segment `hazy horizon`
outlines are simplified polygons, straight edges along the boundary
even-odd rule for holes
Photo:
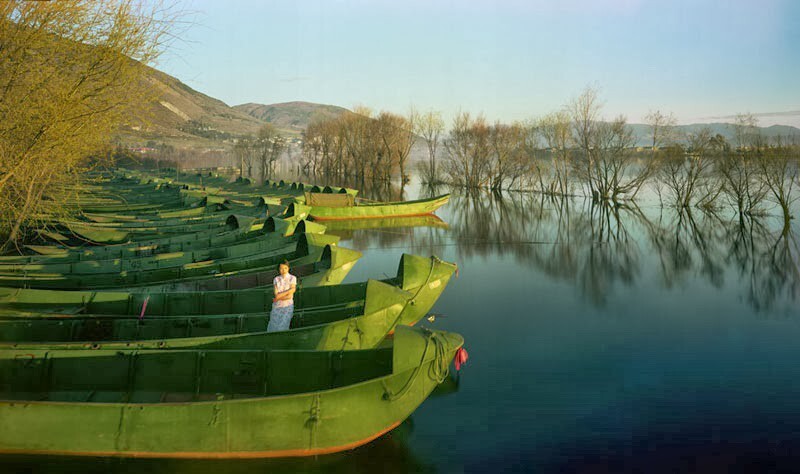
[[[232,106],[249,102],[268,104],[298,101],[335,105],[351,109],[357,105],[404,114],[409,108],[441,110],[448,120],[460,110],[483,114],[490,121],[526,120],[556,110],[588,86],[597,87],[605,104],[603,117],[625,114],[631,123],[641,123],[651,109],[674,113],[680,124],[728,122],[738,113],[754,113],[763,127],[778,124],[800,127],[800,92],[793,82],[800,72],[800,59],[794,50],[800,42],[800,4],[785,0],[771,0],[756,4],[745,1],[717,1],[571,0],[555,5],[543,0],[472,1],[394,2],[379,0],[302,1],[294,4],[246,1],[227,4],[199,1],[188,4],[194,24],[155,66],[192,87]]]

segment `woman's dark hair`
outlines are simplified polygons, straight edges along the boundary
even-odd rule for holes
[[[285,265],[290,268],[290,264],[288,260],[283,260],[283,261],[279,263],[277,268],[279,272],[279,269],[281,265]]]

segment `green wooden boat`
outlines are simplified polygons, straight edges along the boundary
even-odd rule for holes
[[[119,225],[113,226],[107,224],[101,225],[97,223],[70,222],[62,223],[63,227],[77,238],[92,242],[107,244],[111,244],[157,238],[157,237],[200,232],[220,232],[225,230],[226,222],[225,218],[215,218],[192,223],[185,223],[170,225],[162,225],[158,223],[152,223],[147,226],[135,227]]]
[[[310,207],[309,217],[316,220],[333,220],[420,216],[431,214],[449,201],[449,194],[423,200],[396,202],[357,202],[353,196],[348,194],[328,193],[312,193],[306,192],[303,201],[299,203]]]
[[[165,293],[149,295],[96,292],[92,294],[89,303],[68,305],[67,298],[77,301],[79,296],[66,292],[40,290],[0,289],[0,340],[21,346],[27,343],[50,343],[46,347],[59,348],[65,345],[55,343],[79,341],[69,346],[78,348],[89,347],[184,347],[199,345],[251,342],[262,340],[264,336],[245,338],[222,338],[217,336],[263,331],[267,325],[272,293],[262,290],[245,290],[237,292],[209,292],[198,294]],[[374,280],[337,286],[300,288],[296,294],[295,315],[288,336],[299,333],[294,329],[304,328],[303,336],[293,338],[295,344],[313,344],[312,348],[360,348],[373,346],[398,324],[413,325],[429,311],[444,289],[455,269],[454,265],[434,257],[426,258],[405,254],[401,259],[397,277],[381,282]],[[102,341],[127,341],[110,346]],[[104,314],[92,314],[88,311],[109,311]],[[184,338],[177,342],[171,338]]]
[[[187,349],[258,349],[265,348],[293,350],[354,350],[374,347],[394,329],[406,310],[416,312],[416,305],[408,304],[414,294],[373,279],[365,284],[364,299],[337,304],[303,307],[297,306],[291,330],[278,332],[266,332],[269,317],[268,313],[206,315],[201,317],[167,316],[140,319],[99,316],[44,317],[0,319],[0,341],[0,349],[22,348],[55,350],[114,349]]]
[[[273,272],[279,262],[287,259],[297,265],[304,265],[317,262],[326,257],[326,249],[333,265],[339,264],[334,257],[330,243],[338,237],[315,234],[301,234],[296,242],[272,251],[245,257],[235,257],[190,263],[179,266],[148,270],[122,271],[118,273],[82,274],[42,273],[12,274],[0,274],[0,286],[35,288],[54,288],[78,290],[88,288],[117,288],[134,287],[191,288],[194,282],[241,276]],[[357,256],[352,254],[345,256],[351,262],[360,257],[360,253],[353,251]],[[338,259],[343,257],[341,250],[337,247]]]
[[[271,287],[274,277],[278,275],[277,264],[258,268],[216,275],[209,277],[189,278],[154,284],[131,286],[127,290],[152,293],[159,292],[194,292],[228,290],[234,290]],[[306,256],[290,261],[293,274],[298,277],[298,285],[311,286],[317,286],[336,285],[342,282],[352,267],[362,256],[361,252],[333,245],[327,245],[320,251],[316,248]]]
[[[81,202],[77,202],[77,206],[82,212],[95,213],[100,213],[107,212],[111,213],[118,212],[134,212],[162,210],[174,210],[185,206],[183,200],[179,198],[171,198],[168,200],[158,201],[154,200],[146,203],[136,203],[126,202],[115,204],[105,202],[101,203]]]
[[[109,317],[139,317],[147,300],[145,315],[147,319],[165,316],[192,316],[267,312],[271,307],[272,293],[261,288],[212,291],[199,291],[151,292],[142,289],[95,291],[69,291],[17,288],[0,288],[0,308],[25,313],[40,313],[44,317],[57,313],[62,318],[72,315],[100,314]],[[456,269],[456,265],[437,258],[403,254],[400,259],[396,276],[382,281],[414,294],[415,312],[409,312],[409,319],[400,320],[399,324],[413,324],[429,310],[448,283]],[[302,281],[294,299],[297,308],[344,304],[348,305],[365,297],[366,282],[312,287]],[[297,274],[295,267],[291,273]]]
[[[277,233],[284,236],[290,236],[296,233],[316,233],[321,234],[325,232],[325,226],[297,218],[283,219],[272,217],[263,222],[250,216],[230,215],[226,221],[227,230],[223,232],[201,232],[173,237],[115,245],[80,247],[76,248],[48,246],[26,246],[39,255],[0,257],[1,264],[52,263],[65,263],[91,260],[126,259],[177,252],[183,252],[231,245],[261,238],[266,234]]]
[[[146,272],[170,269],[177,266],[184,267],[193,263],[213,262],[222,263],[231,258],[239,258],[246,259],[251,256],[271,256],[275,254],[289,254],[296,250],[297,240],[281,239],[275,241],[268,239],[225,247],[191,252],[181,252],[127,259],[96,260],[72,263],[35,263],[24,265],[0,265],[0,278],[4,276],[9,278],[21,276],[58,275],[75,278],[87,275],[92,275],[104,278],[112,277],[124,272]],[[160,277],[145,273],[141,276],[146,280],[158,281]]]
[[[0,256],[0,263],[16,263],[35,262],[50,259],[63,258],[67,261],[100,260],[118,258],[131,258],[139,256],[180,251],[185,251],[219,245],[228,245],[252,237],[248,232],[258,229],[259,221],[253,218],[238,216],[229,216],[225,230],[221,232],[212,231],[178,235],[134,242],[127,241],[123,243],[100,245],[82,245],[73,247],[66,245],[25,245],[26,249],[33,251],[37,255],[9,256]]]
[[[0,453],[171,458],[252,458],[320,455],[355,448],[393,429],[406,419],[448,374],[448,367],[464,340],[459,334],[415,328],[399,327],[391,343],[375,349],[352,351],[210,350],[163,351],[111,350],[58,351],[0,350],[0,439]]]
[[[281,221],[276,233],[276,219],[271,219],[269,225],[242,235],[243,240],[226,245],[218,245],[186,251],[178,251],[153,255],[138,255],[126,254],[127,258],[101,259],[66,262],[59,258],[39,259],[26,264],[6,263],[0,261],[0,275],[45,273],[49,274],[86,275],[132,271],[147,271],[187,265],[198,262],[213,261],[221,262],[225,259],[242,259],[275,251],[295,247],[300,234],[293,237],[284,235],[294,222]],[[319,235],[315,244],[338,242],[338,237]],[[314,227],[321,227],[318,223]]]
[[[209,222],[215,220],[223,220],[230,214],[236,213],[242,215],[249,215],[258,216],[259,213],[263,213],[263,209],[255,206],[234,206],[226,204],[215,203],[164,213],[147,213],[103,214],[83,213],[81,217],[87,220],[88,224],[100,227],[116,227],[120,228],[133,227],[144,227],[150,225],[177,225],[195,222]]]

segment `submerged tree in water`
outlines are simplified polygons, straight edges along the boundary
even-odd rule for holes
[[[767,188],[762,178],[758,160],[763,159],[761,137],[756,126],[757,120],[751,115],[738,115],[734,127],[737,147],[734,151],[722,136],[718,135],[712,138],[712,143],[718,144],[719,154],[716,167],[721,179],[723,191],[729,202],[738,212],[740,219],[758,212],[767,194]]]
[[[572,193],[572,183],[570,178],[573,158],[571,146],[572,142],[571,127],[569,115],[564,111],[549,114],[539,120],[537,128],[551,154],[550,176],[545,180],[544,173],[540,173],[540,190],[546,194],[566,196]]]
[[[439,147],[440,137],[444,130],[444,122],[440,112],[434,111],[430,111],[422,114],[417,114],[414,121],[415,133],[421,137],[425,142],[428,154],[428,162],[421,162],[422,178],[423,182],[435,185],[439,183],[441,179],[437,165],[437,151]]]
[[[665,194],[668,205],[680,208],[688,208],[692,206],[698,206],[707,208],[713,206],[721,190],[714,173],[714,154],[716,150],[713,144],[710,130],[706,128],[695,134],[688,135],[687,139],[689,143],[688,149],[684,150],[681,146],[675,145],[664,150],[658,167],[657,176],[660,187],[659,192],[663,202]]]
[[[791,206],[799,198],[794,194],[795,187],[800,180],[798,147],[785,146],[780,138],[775,146],[766,148],[760,155],[758,162],[763,182],[775,203],[781,208],[785,229],[789,227],[791,218]]]
[[[445,163],[445,172],[452,184],[474,189],[484,187],[488,184],[491,165],[490,158],[491,154],[490,127],[482,116],[474,118],[468,113],[462,111],[454,118],[452,127],[444,142],[444,146],[447,152],[447,159]]]
[[[577,152],[574,157],[573,165],[575,173],[587,187],[591,196],[597,200],[610,200],[615,201],[627,197],[634,197],[655,169],[653,160],[643,161],[637,160],[632,150],[636,140],[624,116],[620,116],[610,121],[601,120],[600,113],[602,108],[597,89],[588,88],[568,105],[568,109],[572,122],[573,138]]]

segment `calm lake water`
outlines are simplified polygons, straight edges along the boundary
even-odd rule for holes
[[[637,207],[598,207],[583,199],[553,200],[532,194],[506,194],[503,199],[484,194],[455,197],[437,214],[445,221],[405,221],[418,226],[329,231],[343,236],[341,244],[365,252],[346,281],[394,275],[401,253],[434,254],[459,264],[460,276],[452,280],[433,310],[437,317],[424,325],[463,333],[470,358],[460,375],[422,405],[406,423],[384,437],[351,452],[302,460],[205,462],[3,457],[0,472],[154,472],[195,473],[327,472],[763,472],[800,470],[800,287],[798,222],[785,232],[778,212],[741,223],[731,212],[679,214],[645,197]],[[429,195],[429,190],[407,190],[406,199]]]

